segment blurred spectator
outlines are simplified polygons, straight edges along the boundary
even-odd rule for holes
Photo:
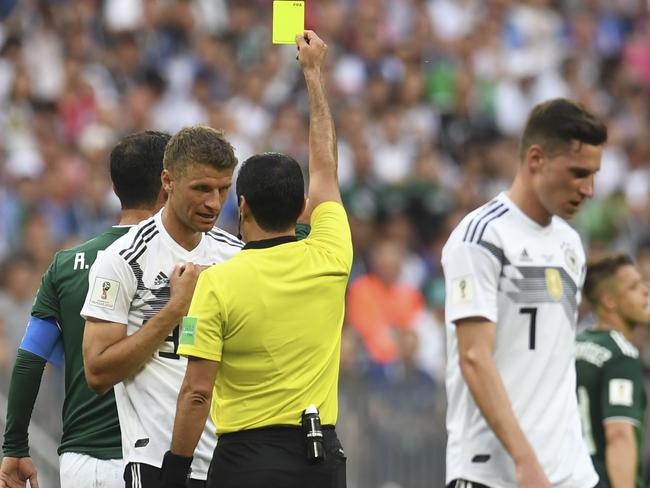
[[[418,315],[424,309],[424,300],[419,290],[399,282],[405,257],[405,245],[398,241],[382,241],[373,248],[371,255],[371,272],[356,279],[350,287],[348,306],[348,322],[360,333],[371,360],[378,365],[385,366],[397,360],[400,355],[396,335],[400,329],[411,329]]]
[[[33,260],[25,255],[15,255],[6,261],[0,272],[0,316],[3,320],[5,341],[3,346],[9,354],[9,364],[13,364],[18,346],[21,342],[25,327],[26,319],[30,316],[31,306],[39,284],[40,276]]]
[[[24,334],[26,323],[31,313],[31,307],[44,269],[39,269],[38,264],[33,258],[25,254],[18,254],[10,257],[0,268],[0,337],[3,341],[0,345],[0,363],[3,373],[0,377],[0,385],[5,393],[8,388],[11,369]],[[35,417],[39,419],[40,426],[47,429],[58,436],[61,428],[61,420],[60,415],[51,413],[53,408],[60,412],[63,394],[63,371],[48,365],[46,369],[47,380],[43,386],[44,393],[35,406]]]
[[[417,366],[416,358],[418,346],[418,337],[414,330],[402,329],[397,334],[398,355],[397,360],[386,368],[383,374],[374,380],[368,407],[370,424],[376,440],[373,444],[372,454],[375,465],[375,485],[390,482],[397,482],[408,488],[423,488],[442,484],[441,467],[435,463],[430,454],[443,436],[440,420],[442,410],[437,402],[439,393],[432,378]]]
[[[373,459],[369,456],[369,452],[363,444],[364,434],[368,429],[368,396],[367,357],[360,338],[356,330],[346,324],[342,332],[339,381],[339,418],[337,422],[341,442],[348,454],[347,477],[348,485],[352,487],[361,485],[368,472],[372,470]]]
[[[427,298],[430,308],[422,313],[417,319],[414,326],[418,341],[418,347],[416,353],[416,362],[421,369],[431,376],[438,385],[443,385],[445,380],[446,356],[446,340],[444,314],[444,306],[445,296],[444,283],[443,279],[438,279],[427,285]]]

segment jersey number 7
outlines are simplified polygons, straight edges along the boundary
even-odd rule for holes
[[[534,351],[536,343],[536,324],[537,308],[533,307],[520,308],[519,312],[521,314],[526,314],[530,315],[530,324],[529,345],[529,349]]]

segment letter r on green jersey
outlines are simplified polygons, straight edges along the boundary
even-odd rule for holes
[[[195,336],[196,328],[198,320],[194,317],[185,316],[182,321],[181,326],[180,344],[193,345],[195,342]]]

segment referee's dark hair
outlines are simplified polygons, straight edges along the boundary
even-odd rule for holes
[[[598,306],[601,293],[611,279],[616,277],[618,270],[622,267],[630,265],[634,265],[632,258],[625,254],[616,254],[618,255],[608,256],[588,264],[583,291],[586,299],[593,308],[599,307]]]
[[[114,190],[120,201],[122,209],[137,209],[150,208],[156,201],[161,189],[161,174],[163,167],[163,159],[165,148],[171,136],[165,132],[151,131],[144,131],[126,136],[114,147],[110,154],[110,175],[114,186]]]
[[[556,98],[536,105],[530,113],[523,132],[519,152],[520,161],[524,161],[526,153],[531,146],[537,144],[544,150],[549,157],[553,157],[568,153],[571,148],[571,143],[575,141],[581,144],[600,146],[606,142],[608,135],[605,123],[587,110],[584,106],[574,101],[563,98]]]
[[[270,152],[252,156],[243,163],[237,176],[236,191],[238,201],[243,194],[259,227],[268,232],[281,232],[293,227],[302,211],[305,197],[304,179],[300,166],[292,157],[279,153]]]

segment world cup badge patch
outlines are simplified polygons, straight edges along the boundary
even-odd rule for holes
[[[93,286],[89,303],[96,306],[107,308],[112,310],[115,306],[120,285],[118,281],[100,277],[96,277]]]
[[[555,300],[560,300],[563,296],[563,286],[560,273],[558,269],[552,268],[546,268],[545,272],[546,284],[547,289],[549,296]]]
[[[453,280],[452,287],[452,299],[454,304],[467,304],[473,302],[473,278],[470,276],[467,276]]]
[[[633,406],[634,390],[634,386],[632,381],[628,379],[614,378],[609,381],[609,401],[610,405],[619,405],[629,407]]]

